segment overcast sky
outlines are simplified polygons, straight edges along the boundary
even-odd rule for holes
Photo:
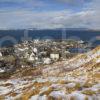
[[[100,0],[0,0],[0,29],[26,29],[31,28],[46,29],[63,28],[85,28],[96,29],[100,29],[100,8]]]

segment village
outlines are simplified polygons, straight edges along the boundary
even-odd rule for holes
[[[73,57],[79,53],[83,53],[86,52],[86,48],[88,47],[86,43],[83,41],[67,40],[62,40],[64,41],[58,40],[49,40],[51,39],[41,40],[36,39],[32,41],[25,41],[22,43],[17,44],[12,47],[7,47],[9,48],[5,47],[0,49],[0,77],[2,77],[3,73],[11,73],[15,71],[16,71],[16,69],[20,68],[33,67],[33,68],[38,66],[47,65],[54,63],[58,61],[63,61],[69,59]]]
[[[100,96],[100,46],[99,46],[92,50],[88,51],[84,51],[78,50],[81,52],[77,52],[71,49],[74,48],[79,47],[84,49],[87,48],[87,45],[81,42],[77,41],[62,41],[40,40],[36,40],[34,41],[26,41],[20,44],[17,44],[12,47],[4,48],[1,49],[0,56],[0,80],[1,78],[0,87],[0,100],[99,100]],[[80,53],[83,52],[85,53]]]

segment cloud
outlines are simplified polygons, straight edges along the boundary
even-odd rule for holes
[[[98,0],[91,0],[93,1],[89,3],[88,2],[87,7],[80,11],[79,12],[67,9],[68,10],[63,9],[65,10],[61,10],[41,11],[43,12],[37,11],[27,10],[23,9],[14,11],[7,11],[9,10],[2,11],[1,9],[0,14],[0,29],[15,29],[32,28],[45,29],[49,28],[47,29],[62,28],[87,28],[96,29],[100,29],[100,22],[99,17],[100,19],[100,11],[99,13],[100,6],[99,8],[100,1]]]
[[[3,13],[0,15],[0,19],[3,19],[0,22],[0,27],[5,29],[6,28],[37,28],[41,29],[46,28],[44,29],[48,28],[50,29],[57,28],[62,28],[66,27],[68,28],[72,27],[76,28],[81,27],[88,27],[88,25],[90,22],[89,18],[93,15],[94,12],[90,11],[84,12],[72,13],[74,12],[67,10],[69,11],[64,10],[62,11],[58,11],[44,12],[40,12],[24,11],[8,12]]]
[[[84,2],[84,0],[57,0],[55,1],[67,3],[73,3],[71,4],[76,3]]]
[[[56,2],[61,3],[72,6],[77,6],[75,7],[80,6],[81,6],[85,4],[87,2],[89,2],[89,0],[55,0]]]
[[[36,2],[37,0],[0,0],[0,2],[4,2],[4,3],[7,3],[10,2],[11,3],[11,2],[14,2],[14,3],[31,2],[33,1],[34,2],[35,1]],[[40,1],[38,0],[38,1]]]
[[[30,8],[31,9],[35,7],[41,7],[45,5],[45,3],[43,1],[39,0],[0,0],[0,7],[7,8],[14,8],[12,9],[17,8],[25,8],[23,9],[27,8]]]
[[[86,10],[89,11],[93,11],[94,12],[92,16],[89,17],[90,22],[91,20],[91,25],[90,26],[96,29],[100,29],[100,18],[99,20],[100,16],[100,7],[99,3],[100,5],[100,0],[92,0],[92,2],[87,6]]]

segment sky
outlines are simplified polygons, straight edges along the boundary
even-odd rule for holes
[[[99,21],[100,15],[100,0],[0,0],[0,29],[27,29],[31,28],[42,29],[47,29],[64,28],[83,28],[96,29],[100,29],[100,19]]]

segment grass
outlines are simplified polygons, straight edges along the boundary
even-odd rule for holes
[[[47,96],[54,90],[51,86],[49,89],[45,91],[40,94],[42,96],[43,95],[47,95]]]
[[[70,94],[77,89],[73,88],[67,88],[66,91],[66,93]]]
[[[1,95],[0,98],[0,100],[5,100],[5,97]]]
[[[47,100],[63,100],[62,97],[57,98],[50,96],[49,95]]]
[[[39,94],[40,91],[37,89],[35,90],[31,90],[27,92],[26,92],[21,96],[20,100],[28,100],[33,96]]]
[[[55,98],[51,96],[48,96],[48,100],[55,100]]]
[[[76,84],[75,88],[80,90],[82,87],[80,83],[76,83]]]
[[[51,83],[47,81],[48,82],[41,82],[43,83],[36,82],[34,83],[34,87],[37,88],[42,88],[44,86],[48,86],[48,88],[51,84]]]
[[[13,76],[13,71],[12,73],[8,72],[3,72],[5,73],[0,73],[0,79],[8,79],[12,74]]]
[[[83,93],[82,94],[88,95],[91,96],[95,94],[96,94],[96,92],[92,90],[85,90],[81,92]]]
[[[96,73],[95,72],[94,77],[100,79],[100,73]]]
[[[69,88],[71,87],[67,87],[66,89],[66,93],[70,93],[69,94],[73,92],[73,91],[80,90],[82,89],[80,88],[82,88],[80,83],[76,83],[75,87]]]
[[[85,88],[89,88],[93,86],[94,84],[88,81],[82,86]]]
[[[86,95],[85,100],[89,100],[89,99]]]
[[[66,84],[71,83],[69,81],[61,80],[62,81],[58,81],[57,83],[62,84]]]
[[[15,57],[11,55],[3,57],[3,60],[7,62],[14,62],[15,61]]]
[[[71,100],[76,100],[76,97],[75,96],[71,96],[70,99]]]

